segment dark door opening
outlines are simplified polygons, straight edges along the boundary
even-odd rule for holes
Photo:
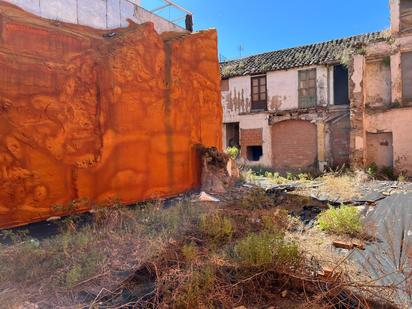
[[[337,65],[335,66],[334,67],[334,104],[337,105],[349,105],[349,77],[348,70],[345,66],[341,65]]]

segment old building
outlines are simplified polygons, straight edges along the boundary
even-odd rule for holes
[[[238,60],[221,63],[222,87],[222,103],[224,111],[223,136],[224,147],[241,145],[241,155],[251,164],[263,165],[281,171],[322,169],[326,166],[334,167],[347,163],[358,169],[373,164],[382,169],[393,170],[397,173],[412,175],[412,85],[412,0],[391,0],[391,29],[383,31],[257,55]]]
[[[390,0],[391,14],[391,29],[386,36],[386,40],[368,45],[363,53],[354,55],[351,64],[351,83],[352,127],[351,136],[352,162],[355,167],[360,167],[375,163],[381,168],[386,167],[393,168],[395,172],[412,175],[412,25],[412,0]]]
[[[383,39],[379,32],[261,54],[234,61],[221,63],[222,81],[222,101],[224,112],[223,137],[224,147],[240,145],[242,156],[252,164],[261,165],[283,171],[315,170],[322,169],[326,166],[337,166],[350,162],[350,126],[349,77],[345,59],[349,57],[350,51],[361,48],[366,44]]]

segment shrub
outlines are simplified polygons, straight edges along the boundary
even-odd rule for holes
[[[236,147],[228,147],[225,152],[234,160],[238,158],[239,154],[239,149]]]
[[[195,270],[189,275],[188,280],[184,285],[184,291],[179,291],[176,303],[176,308],[203,308],[202,303],[206,298],[208,294],[213,287],[216,277],[215,271],[211,266],[207,266],[201,270]]]
[[[231,238],[234,230],[232,221],[229,218],[221,216],[218,212],[213,214],[204,214],[200,216],[199,228],[201,232],[214,239],[215,240],[221,240]]]
[[[185,259],[188,263],[191,263],[195,261],[198,255],[198,249],[195,244],[191,243],[192,244],[185,244],[182,249],[182,254]]]
[[[287,266],[297,265],[300,260],[300,253],[298,247],[295,243],[285,241],[283,233],[265,231],[257,234],[252,234],[241,240],[235,245],[234,251],[237,261],[244,266],[251,267],[265,267],[273,264]]]
[[[341,234],[347,234],[351,236],[355,236],[362,232],[363,224],[361,219],[360,214],[357,208],[352,206],[342,206],[339,208],[335,208],[331,207],[325,211],[320,214],[317,220],[317,224],[321,230],[332,233]]]

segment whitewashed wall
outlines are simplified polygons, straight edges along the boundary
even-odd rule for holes
[[[157,32],[161,33],[169,31],[185,31],[184,29],[138,6],[141,0],[46,0],[5,0],[5,1],[16,5],[33,14],[49,19],[71,23],[84,25],[99,29],[112,29],[120,27],[127,27],[128,23],[126,19],[130,19],[137,23],[153,22]]]

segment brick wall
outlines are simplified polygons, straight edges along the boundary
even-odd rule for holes
[[[242,129],[240,130],[241,136],[241,153],[243,158],[247,158],[247,147],[250,146],[259,146],[263,144],[263,130],[264,129],[261,128],[257,129]]]
[[[297,120],[288,120],[273,125],[272,130],[272,145],[273,167],[278,170],[283,171],[291,171],[311,169],[316,166],[317,156],[317,134],[316,125],[313,124],[307,121]]]
[[[345,164],[349,164],[350,158],[350,121],[349,116],[344,117],[330,125],[331,139],[332,164],[334,167],[341,166]]]

